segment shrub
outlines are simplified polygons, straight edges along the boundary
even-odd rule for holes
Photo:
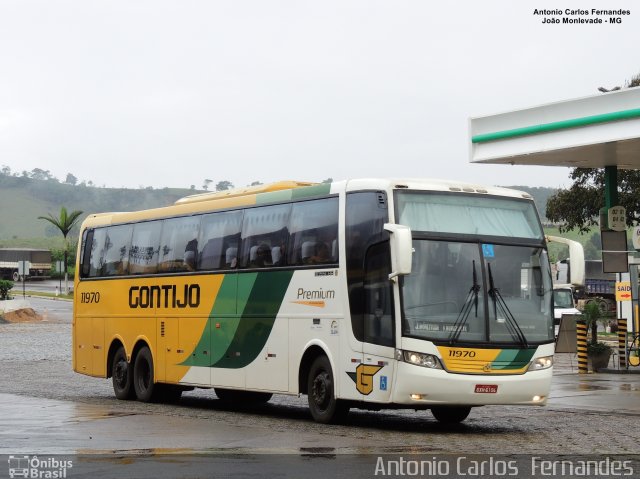
[[[13,287],[14,286],[13,282],[6,280],[0,280],[0,300],[5,300],[9,298],[9,292]]]

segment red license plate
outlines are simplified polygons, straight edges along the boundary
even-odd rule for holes
[[[498,385],[478,384],[476,385],[475,386],[475,393],[489,393],[493,394],[498,392]]]

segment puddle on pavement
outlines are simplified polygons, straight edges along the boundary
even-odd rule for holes
[[[336,449],[332,447],[300,447],[299,451],[302,457],[308,456],[319,457],[327,457],[331,458],[336,456]]]
[[[116,411],[98,406],[94,405],[81,405],[75,404],[69,414],[69,419],[81,422],[104,419],[117,418],[137,415],[134,412]]]
[[[609,390],[613,390],[628,391],[635,392],[640,391],[640,385],[634,384],[628,384],[628,383],[611,386],[606,386],[589,383],[581,383],[577,386],[579,391],[588,391]]]
[[[584,383],[580,383],[577,388],[581,391],[586,391],[605,390],[610,390],[613,388],[592,384]]]
[[[623,391],[640,391],[640,385],[633,384],[623,384],[619,386],[619,389]]]

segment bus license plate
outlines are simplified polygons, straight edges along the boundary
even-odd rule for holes
[[[493,394],[498,392],[498,385],[479,384],[475,384],[475,393],[489,393]]]

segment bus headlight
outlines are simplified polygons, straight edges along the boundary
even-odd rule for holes
[[[403,351],[403,358],[405,362],[416,365],[434,369],[443,369],[439,360],[436,356],[430,354],[420,353],[408,351]]]
[[[553,356],[547,356],[543,357],[540,357],[533,360],[528,369],[528,371],[535,371],[542,370],[550,368],[553,364]]]

